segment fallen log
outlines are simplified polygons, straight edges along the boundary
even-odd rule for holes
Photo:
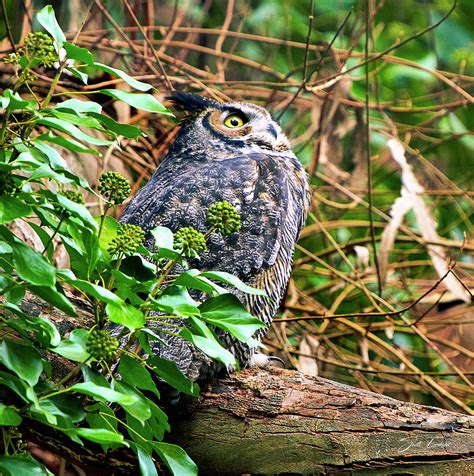
[[[474,474],[474,417],[432,407],[403,402],[378,394],[320,378],[307,376],[295,371],[272,368],[267,370],[248,369],[217,381],[202,390],[199,400],[183,397],[178,407],[179,414],[174,415],[169,440],[183,446],[199,466],[201,474],[274,474],[278,473],[331,474],[343,472],[381,474]],[[33,443],[86,470],[86,474],[138,474],[135,460],[131,454],[116,450],[108,455],[100,455],[98,446],[91,443],[87,448],[81,447],[35,422],[29,422],[22,430]],[[72,319],[58,312],[49,314],[64,334],[91,317],[87,310],[82,310],[78,301],[79,319]],[[37,315],[48,309],[40,300],[28,294],[22,306],[30,315]],[[54,354],[49,356],[58,376],[64,372],[64,362]]]
[[[177,421],[174,427],[173,441],[183,446],[205,474],[280,473],[309,473],[313,474],[363,470],[379,468],[376,474],[391,474],[395,471],[416,471],[421,474],[474,474],[474,418],[437,408],[402,402],[391,398],[324,379],[306,376],[298,372],[278,369],[266,370],[249,369],[216,382],[203,394],[197,408],[195,402],[186,402],[193,410],[192,415]]]

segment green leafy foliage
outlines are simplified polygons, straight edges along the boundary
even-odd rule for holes
[[[145,233],[136,225],[121,225],[106,213],[108,209],[121,204],[130,195],[130,183],[117,172],[107,172],[101,177],[98,189],[103,198],[105,213],[93,218],[84,201],[84,195],[93,191],[86,180],[69,170],[61,150],[98,155],[121,138],[136,138],[143,134],[137,127],[123,124],[104,114],[99,103],[71,98],[75,91],[56,92],[56,85],[66,70],[85,80],[96,71],[105,72],[121,79],[140,93],[109,89],[95,91],[143,110],[166,115],[172,114],[148,92],[152,87],[120,70],[95,61],[90,51],[67,42],[51,6],[46,6],[36,16],[47,33],[33,33],[17,55],[7,57],[17,70],[12,89],[6,89],[1,97],[3,121],[0,131],[0,304],[2,337],[0,344],[0,386],[9,398],[0,404],[0,424],[2,428],[5,456],[0,458],[0,471],[5,474],[45,474],[45,468],[21,451],[15,441],[25,419],[47,425],[79,444],[96,443],[104,450],[126,446],[136,453],[142,475],[157,474],[154,458],[162,460],[175,475],[197,475],[197,467],[181,448],[161,441],[170,428],[166,415],[157,404],[160,398],[157,382],[161,381],[181,392],[194,396],[199,395],[199,387],[178,369],[176,364],[152,355],[148,341],[160,339],[159,329],[146,327],[150,321],[178,317],[181,323],[176,332],[208,355],[229,366],[238,367],[234,356],[221,345],[213,329],[223,329],[246,343],[264,325],[248,313],[231,291],[264,295],[228,273],[189,271],[173,274],[176,265],[187,266],[186,258],[195,258],[206,249],[206,236],[190,228],[175,234],[161,226],[151,232],[157,249],[153,254],[143,247]],[[75,317],[78,311],[72,295],[86,299],[93,311],[93,318],[66,334],[56,326],[50,314],[59,311]],[[240,218],[230,204],[223,202],[211,213],[210,232],[230,233],[237,230]],[[38,67],[50,68],[57,63],[51,88],[44,98],[33,95],[30,84]],[[18,238],[9,229],[14,220],[24,221],[39,238],[40,246],[36,248]],[[27,291],[46,301],[49,307],[40,317],[31,315],[20,307]],[[55,376],[49,358],[55,355],[69,361],[65,375]],[[67,251],[70,264],[69,269],[58,269],[53,258],[60,245]],[[197,302],[189,293],[193,288],[204,294],[202,302]],[[110,334],[110,323],[119,325],[119,338]],[[135,353],[136,344],[141,344],[150,355]],[[94,129],[101,134],[93,135],[83,129]]]

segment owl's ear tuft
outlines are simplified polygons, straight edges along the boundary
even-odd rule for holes
[[[221,104],[215,100],[211,99],[192,93],[176,91],[166,98],[172,102],[177,106],[181,106],[184,110],[193,113],[197,113],[209,108],[220,108]]]

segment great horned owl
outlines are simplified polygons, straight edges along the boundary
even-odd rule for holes
[[[270,299],[252,295],[238,295],[250,312],[270,327],[289,280],[295,243],[304,224],[310,197],[310,190],[304,169],[292,151],[288,140],[278,125],[264,108],[250,103],[235,101],[222,103],[190,93],[176,92],[170,98],[173,103],[189,113],[183,122],[177,138],[151,179],[137,194],[125,209],[120,222],[139,225],[147,232],[159,225],[168,227],[173,231],[190,226],[203,233],[207,232],[206,213],[211,205],[224,200],[230,202],[241,215],[241,230],[229,236],[211,233],[207,241],[208,250],[199,259],[191,263],[196,269],[226,271],[238,277],[245,283],[265,290]],[[181,338],[165,334],[164,338],[168,345],[157,343],[153,349],[156,354],[176,362],[179,368],[193,380],[207,379],[219,370],[219,364],[212,362]],[[218,334],[223,345],[235,355],[243,368],[251,364],[255,351],[221,330]],[[262,330],[255,337],[259,340],[266,331]]]

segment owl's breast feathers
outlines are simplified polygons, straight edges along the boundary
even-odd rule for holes
[[[176,160],[169,156],[164,160],[148,184],[140,190],[124,211],[121,221],[140,225],[147,232],[159,225],[168,227],[173,231],[185,226],[191,226],[203,233],[207,232],[206,215],[209,206],[224,199],[231,203],[241,215],[241,230],[232,235],[224,237],[216,233],[211,233],[208,239],[208,250],[191,265],[199,269],[228,271],[246,282],[264,288],[272,299],[245,297],[246,305],[268,324],[276,311],[290,275],[294,246],[305,220],[309,197],[309,189],[304,170],[294,155],[282,157],[263,153],[252,153],[247,155],[218,160]]]

